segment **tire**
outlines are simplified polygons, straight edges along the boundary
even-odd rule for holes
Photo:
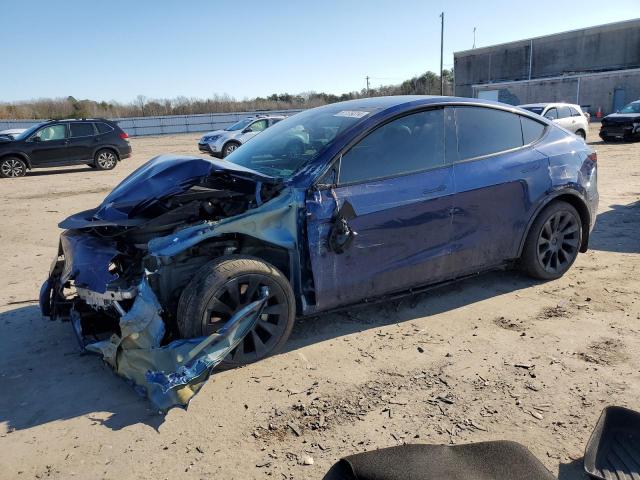
[[[27,165],[25,161],[17,157],[6,157],[0,160],[0,177],[5,178],[11,178],[22,177],[26,175]]]
[[[574,262],[577,257],[582,239],[582,224],[580,216],[573,206],[563,201],[554,201],[540,212],[530,229],[525,244],[520,261],[522,270],[531,277],[542,280],[554,280],[564,275]]]
[[[576,130],[576,135],[580,137],[584,140],[586,141],[586,134],[584,130],[580,129],[577,132]]]
[[[224,145],[222,152],[222,156],[223,158],[227,156],[235,150],[240,147],[240,143],[233,141],[231,141]]]
[[[233,314],[243,306],[256,299],[261,286],[268,286],[270,295],[267,305],[255,328],[245,338],[242,342],[220,365],[224,368],[235,367],[260,360],[277,352],[284,346],[292,330],[295,320],[295,296],[287,278],[275,267],[255,257],[235,255],[229,255],[215,260],[202,267],[183,290],[178,303],[177,314],[177,324],[180,335],[184,338],[194,338],[211,334],[220,329]]]
[[[102,149],[97,151],[94,157],[94,165],[96,169],[101,170],[112,170],[116,165],[118,161],[118,157],[113,150],[107,149]]]

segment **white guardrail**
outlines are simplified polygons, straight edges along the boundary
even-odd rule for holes
[[[169,134],[210,131],[224,128],[244,118],[259,115],[283,115],[290,116],[303,110],[279,110],[244,112],[220,113],[185,115],[157,116],[118,118],[110,118],[114,121],[130,136],[162,135]],[[26,128],[46,120],[0,120],[0,131],[8,129]]]

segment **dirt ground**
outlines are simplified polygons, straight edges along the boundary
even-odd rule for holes
[[[568,274],[556,282],[536,283],[513,272],[493,273],[405,300],[299,321],[284,352],[259,363],[213,376],[186,410],[175,409],[160,417],[97,357],[78,354],[69,324],[42,321],[35,301],[57,247],[57,222],[73,212],[95,206],[128,173],[156,154],[170,152],[196,154],[196,134],[133,139],[134,156],[109,173],[82,167],[33,172],[25,178],[1,181],[0,240],[4,254],[0,282],[0,475],[1,479],[66,478],[320,479],[333,463],[344,455],[405,443],[461,443],[505,438],[523,443],[561,480],[581,479],[581,459],[585,445],[603,406],[614,404],[640,409],[640,143],[605,145],[598,142],[595,127],[589,135],[599,154],[600,210],[589,253],[582,254]]]

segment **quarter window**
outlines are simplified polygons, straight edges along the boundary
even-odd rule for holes
[[[35,136],[39,138],[42,142],[66,139],[66,126],[63,124],[57,124],[45,127],[38,131]]]
[[[536,121],[523,116],[520,117],[521,123],[523,140],[525,145],[529,144],[534,142],[540,138],[544,132],[545,126],[542,124]]]
[[[523,145],[523,138],[519,115],[497,109],[478,107],[456,107],[455,112],[457,131],[459,160],[464,160],[496,153],[520,147]]]
[[[108,125],[104,123],[97,123],[95,124],[97,129],[100,134],[103,134],[111,132],[114,129]]]
[[[443,109],[434,109],[405,116],[390,122],[375,130],[350,149],[341,159],[339,184],[344,184],[371,180],[439,167],[445,165],[444,142],[444,116]]]
[[[94,127],[92,123],[70,123],[70,137],[86,137],[95,135]]]

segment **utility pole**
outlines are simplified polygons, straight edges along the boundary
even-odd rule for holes
[[[473,44],[472,48],[475,49],[476,47],[476,27],[474,27],[473,30]]]
[[[366,76],[366,87],[367,97],[371,96],[370,95],[370,86],[369,82],[370,78],[369,76]]]
[[[444,21],[444,13],[443,11],[440,15],[441,19],[441,45],[440,68],[440,94],[442,97],[444,90],[443,67],[443,43]]]

